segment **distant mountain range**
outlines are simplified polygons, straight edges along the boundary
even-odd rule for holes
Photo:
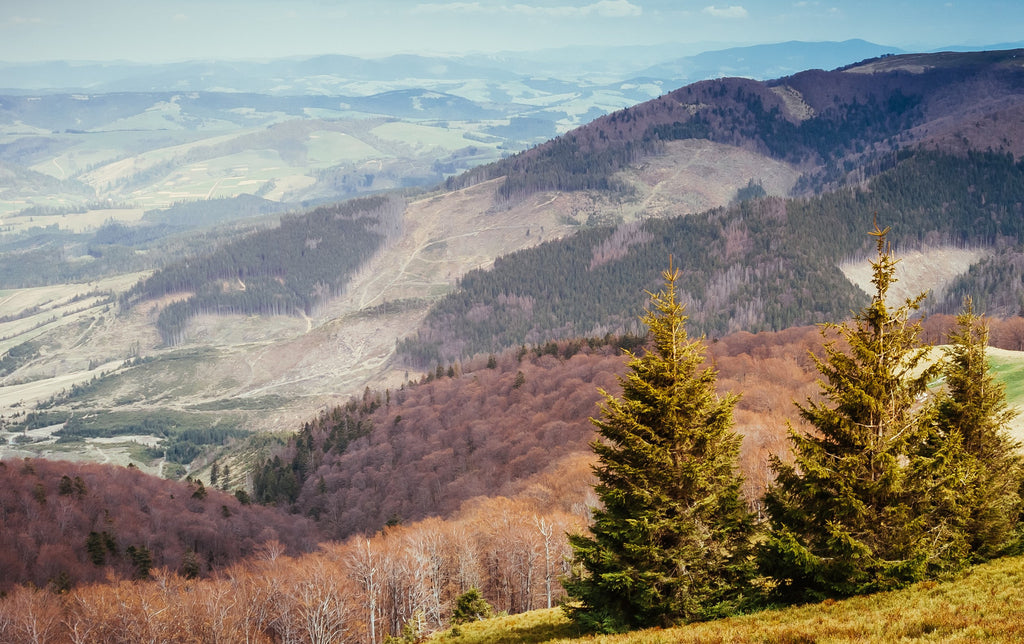
[[[126,62],[49,61],[34,63],[0,63],[0,93],[31,92],[86,92],[90,93],[190,91],[255,93],[279,95],[376,93],[384,85],[393,88],[439,88],[468,79],[483,79],[493,84],[517,81],[529,84],[545,77],[593,87],[614,86],[639,80],[661,84],[667,91],[685,83],[726,76],[738,76],[764,80],[814,68],[831,69],[880,55],[908,53],[898,48],[855,39],[841,42],[790,42],[683,53],[691,47],[680,46],[618,47],[602,49],[571,47],[537,51],[451,57],[401,55],[371,59],[337,55],[258,61],[191,61],[161,64],[145,64]],[[1008,49],[1022,46],[1023,41],[970,49]]]

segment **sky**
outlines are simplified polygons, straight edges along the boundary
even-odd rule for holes
[[[200,59],[239,60],[334,54],[380,56],[401,53],[438,54],[532,50],[569,45],[617,46],[674,43],[693,44],[696,50],[796,40],[823,41],[857,38],[910,51],[928,51],[947,46],[996,44],[1024,40],[1024,0],[727,0],[713,4],[708,0],[454,0],[0,0],[0,62],[56,60],[166,62]]]

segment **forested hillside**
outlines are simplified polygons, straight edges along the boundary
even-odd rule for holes
[[[0,461],[0,515],[4,518],[0,535],[0,595],[17,585],[30,582],[40,588],[51,585],[61,592],[74,585],[123,578],[148,578],[151,570],[165,568],[187,576],[206,576],[254,553],[260,545],[275,541],[295,555],[315,549],[319,538],[316,527],[302,517],[288,517],[270,509],[250,504],[244,494],[240,499],[197,482],[174,482],[143,474],[138,469],[37,459]]]
[[[246,194],[237,197],[181,202],[168,208],[145,211],[139,222],[122,223],[115,217],[109,217],[94,229],[77,230],[73,222],[77,216],[112,208],[118,214],[134,212],[129,203],[93,203],[86,206],[34,207],[22,211],[22,217],[35,215],[52,223],[32,227],[20,234],[0,236],[0,288],[27,288],[53,284],[81,282],[118,274],[158,268],[179,261],[183,255],[198,255],[210,252],[225,240],[252,232],[254,228],[269,226],[271,215],[287,210],[290,206]]]
[[[579,235],[499,258],[492,269],[468,272],[458,289],[435,306],[417,335],[400,346],[413,365],[428,366],[479,353],[554,339],[635,330],[632,313],[641,307],[645,289],[654,288],[659,271],[671,256],[683,272],[679,285],[695,331],[717,337],[736,331],[780,330],[790,326],[841,320],[866,300],[838,269],[838,262],[865,252],[865,234],[874,216],[894,229],[894,237],[903,248],[942,243],[1005,248],[1003,262],[997,257],[963,279],[943,300],[927,303],[934,310],[953,313],[965,293],[976,293],[980,310],[1000,315],[1016,315],[1021,288],[1013,279],[1024,237],[1024,164],[1005,154],[971,153],[960,156],[921,151],[887,155],[889,168],[864,185],[799,199],[762,198],[701,214],[583,231]]]
[[[811,70],[768,82],[729,78],[691,84],[650,101],[609,114],[546,143],[499,162],[477,168],[447,182],[453,188],[496,177],[506,178],[498,192],[503,199],[520,199],[539,190],[627,189],[613,173],[643,156],[656,153],[664,141],[699,137],[742,147],[803,166],[809,173],[804,186],[819,188],[866,164],[880,154],[910,145],[930,144],[958,150],[975,149],[1021,153],[1020,137],[998,125],[999,115],[1012,118],[1019,112],[1022,69],[1016,61],[1016,51],[916,57],[897,56],[871,60],[833,71]],[[961,129],[959,121],[968,115],[977,122]]]
[[[187,259],[158,271],[126,294],[126,303],[173,294],[187,294],[187,298],[169,305],[161,310],[157,326],[165,343],[174,344],[181,340],[187,321],[198,313],[261,314],[284,315],[309,314],[316,305],[340,293],[353,272],[372,256],[386,239],[400,231],[404,201],[396,195],[364,198],[316,208],[304,214],[283,217],[279,227],[255,233],[232,242],[210,254]]]
[[[545,493],[538,503],[586,514],[586,504],[595,502],[578,496],[588,487],[589,477],[560,469],[578,458],[590,459],[589,443],[595,436],[589,418],[595,414],[600,388],[615,392],[626,360],[619,347],[641,350],[636,336],[610,337],[586,341],[552,342],[437,369],[420,383],[409,383],[399,390],[367,391],[362,398],[324,412],[303,426],[291,443],[267,461],[254,477],[254,499],[317,518],[322,527],[335,538],[374,531],[387,524],[418,520],[431,515],[447,516],[471,499],[499,494],[532,494],[524,482],[541,473],[565,486],[565,494]],[[736,333],[709,345],[722,390],[745,392],[736,412],[739,431],[745,435],[742,462],[750,486],[746,495],[754,503],[766,479],[765,457],[782,449],[786,418],[793,417],[792,401],[811,395],[814,379],[808,349],[820,347],[821,336],[815,327],[800,327],[777,333]]]
[[[130,469],[43,461],[10,461],[0,465],[4,483],[0,503],[5,518],[3,567],[57,591],[79,583],[63,595],[27,587],[12,589],[0,604],[0,634],[8,636],[30,627],[55,636],[79,628],[102,640],[120,634],[174,641],[185,633],[248,635],[252,641],[274,641],[290,634],[337,628],[364,641],[402,632],[407,623],[426,630],[445,628],[457,596],[475,586],[496,609],[513,613],[551,605],[563,594],[556,579],[566,573],[566,532],[581,529],[593,504],[590,442],[598,384],[615,391],[625,361],[616,348],[621,344],[637,349],[636,337],[541,345],[432,372],[423,382],[381,392],[370,390],[360,399],[320,414],[259,471],[261,493],[291,515],[253,507],[197,483],[176,485]],[[755,508],[767,478],[766,455],[785,452],[786,420],[794,417],[793,403],[817,391],[811,350],[821,351],[820,329],[804,327],[773,333],[736,333],[709,344],[709,358],[719,373],[719,390],[743,393],[734,417],[745,442],[740,462],[748,484],[743,493]],[[315,516],[323,535],[365,535],[300,558],[313,532],[302,515]],[[993,321],[992,344],[1020,349],[1024,320]],[[947,315],[928,318],[923,341],[940,341],[953,322]],[[115,582],[82,587],[79,582],[102,578],[114,572]],[[148,563],[154,583],[131,579]],[[210,569],[221,573],[208,580],[189,580],[198,565],[200,576]],[[234,557],[254,550],[258,554],[239,563]],[[290,475],[297,486],[280,485]]]
[[[389,523],[414,521],[433,515],[447,516],[473,497],[530,492],[522,484],[541,472],[565,481],[567,486],[586,487],[558,474],[559,462],[582,455],[588,460],[595,430],[588,419],[596,414],[600,387],[615,393],[626,360],[619,347],[642,352],[637,336],[610,336],[601,339],[552,342],[438,368],[418,383],[408,383],[398,390],[366,391],[362,397],[324,411],[302,426],[290,442],[254,473],[254,499],[316,518],[324,530],[335,538],[377,530]],[[708,344],[709,362],[719,371],[718,388],[743,394],[735,412],[738,432],[744,436],[741,464],[748,484],[745,496],[754,504],[768,481],[767,455],[785,452],[786,421],[798,422],[793,404],[816,394],[816,373],[810,352],[820,353],[823,338],[818,327],[808,326],[773,332],[730,334]],[[992,346],[1016,350],[1024,349],[1024,319],[990,320]],[[951,315],[926,317],[922,341],[942,344],[955,321]],[[572,496],[544,498],[568,512],[583,500]]]

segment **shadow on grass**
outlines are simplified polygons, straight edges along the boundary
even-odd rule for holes
[[[587,635],[578,626],[562,618],[560,612],[550,616],[550,611],[540,611],[532,614],[534,618],[524,621],[522,615],[510,616],[503,616],[455,627],[432,639],[432,641],[447,641],[462,644],[510,644],[515,643],[538,644],[555,641],[573,640]]]
[[[538,644],[555,640],[582,638],[587,633],[575,624],[571,623],[559,623],[557,624],[538,624],[511,629],[506,638],[499,641],[504,642],[516,642],[532,644]]]

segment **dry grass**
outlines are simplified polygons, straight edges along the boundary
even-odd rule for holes
[[[918,641],[941,642],[1024,642],[1024,611],[1020,603],[1020,589],[1024,587],[1024,557],[1012,557],[975,567],[962,579],[945,583],[923,582],[905,590],[789,608],[670,629],[652,629],[614,636],[576,636],[560,609],[536,611],[522,615],[497,618],[461,627],[462,635],[454,637],[448,632],[435,635],[431,641],[476,644],[507,642],[596,642],[620,644],[663,643],[788,643],[903,642]]]
[[[897,268],[897,281],[889,291],[888,305],[900,305],[908,298],[912,298],[923,292],[932,291],[932,302],[941,297],[947,287],[959,276],[967,272],[971,266],[991,254],[990,250],[978,248],[962,248],[951,246],[940,246],[928,248],[900,250]],[[851,261],[841,264],[840,269],[849,280],[869,295],[873,294],[871,256]]]

